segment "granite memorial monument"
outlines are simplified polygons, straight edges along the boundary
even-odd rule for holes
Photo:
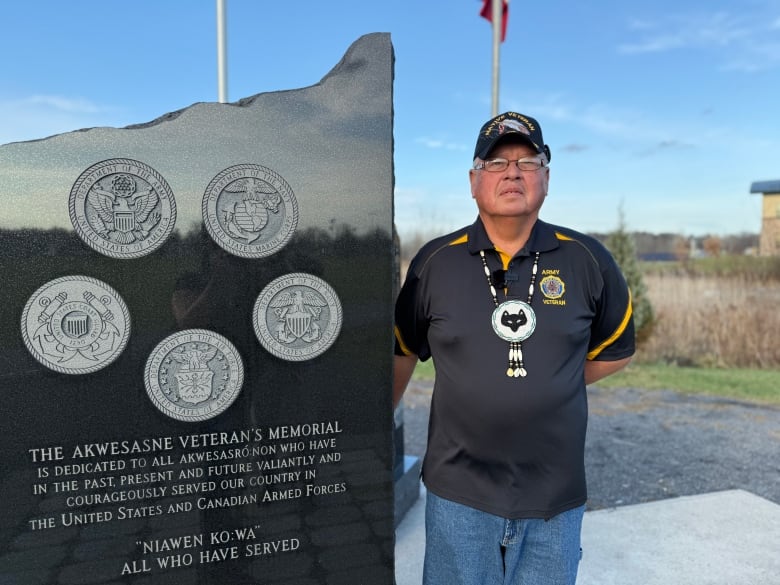
[[[0,243],[3,280],[0,309],[0,393],[2,397],[0,583],[17,585],[350,583],[378,585],[393,583],[393,416],[390,398],[393,282],[392,47],[387,33],[361,37],[322,82],[302,89],[259,94],[231,104],[198,103],[146,123],[123,128],[96,128],[0,146]]]

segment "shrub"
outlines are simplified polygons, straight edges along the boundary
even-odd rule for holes
[[[619,221],[617,229],[608,235],[605,245],[610,251],[621,269],[631,291],[634,321],[637,343],[641,345],[648,339],[653,329],[654,317],[653,308],[649,299],[637,256],[635,243],[632,235],[626,231],[624,216],[622,206],[619,210]]]

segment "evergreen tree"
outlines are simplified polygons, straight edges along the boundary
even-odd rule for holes
[[[618,211],[619,216],[617,229],[609,234],[605,243],[619,265],[631,291],[633,313],[637,342],[640,343],[649,337],[654,323],[654,312],[647,295],[647,290],[643,280],[638,260],[635,243],[632,235],[627,232],[622,203]]]

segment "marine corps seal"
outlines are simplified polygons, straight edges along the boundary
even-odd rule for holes
[[[302,361],[314,358],[327,350],[335,341],[340,331],[343,317],[341,304],[334,290],[323,280],[313,275],[302,273],[294,273],[277,278],[265,287],[255,302],[253,313],[253,326],[258,339],[265,349],[279,358],[290,361]]]
[[[229,167],[217,175],[209,184],[203,196],[202,211],[204,222],[211,237],[218,245],[231,254],[246,258],[259,258],[269,256],[282,248],[294,233],[298,220],[298,205],[292,189],[280,175],[269,169],[256,164],[242,164]]]
[[[21,320],[21,330],[24,342],[31,355],[43,365],[55,371],[68,374],[84,374],[96,371],[108,365],[118,357],[126,346],[130,332],[130,317],[126,304],[117,292],[105,283],[90,277],[76,275],[55,279],[41,286],[28,300],[24,307]]]
[[[97,163],[82,173],[72,187],[69,200],[69,215],[76,232],[87,245],[101,254],[118,259],[138,258],[154,251],[164,243],[174,227],[176,216],[176,208],[173,192],[163,177],[148,165],[131,159],[117,158]]]
[[[237,350],[227,339],[211,331],[199,329],[189,329],[172,334],[157,345],[147,360],[145,371],[145,384],[147,392],[154,405],[167,416],[182,421],[201,421],[212,418],[226,410],[235,401],[243,382],[243,363]]]

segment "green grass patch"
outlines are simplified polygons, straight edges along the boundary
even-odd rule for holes
[[[424,362],[418,361],[418,362],[413,374],[413,379],[423,381],[432,381],[435,376],[435,371],[432,358]]]
[[[594,384],[602,388],[632,387],[653,390],[669,390],[691,394],[702,394],[740,400],[780,405],[780,371],[730,368],[693,368],[662,364],[630,364],[627,368]],[[432,360],[426,362],[419,362],[412,377],[417,380],[428,381],[433,379],[435,373]]]
[[[603,388],[632,387],[647,389],[669,390],[692,394],[702,394],[727,398],[773,404],[780,404],[780,371],[737,368],[703,368],[681,367],[663,364],[631,364],[625,369],[594,384]]]

